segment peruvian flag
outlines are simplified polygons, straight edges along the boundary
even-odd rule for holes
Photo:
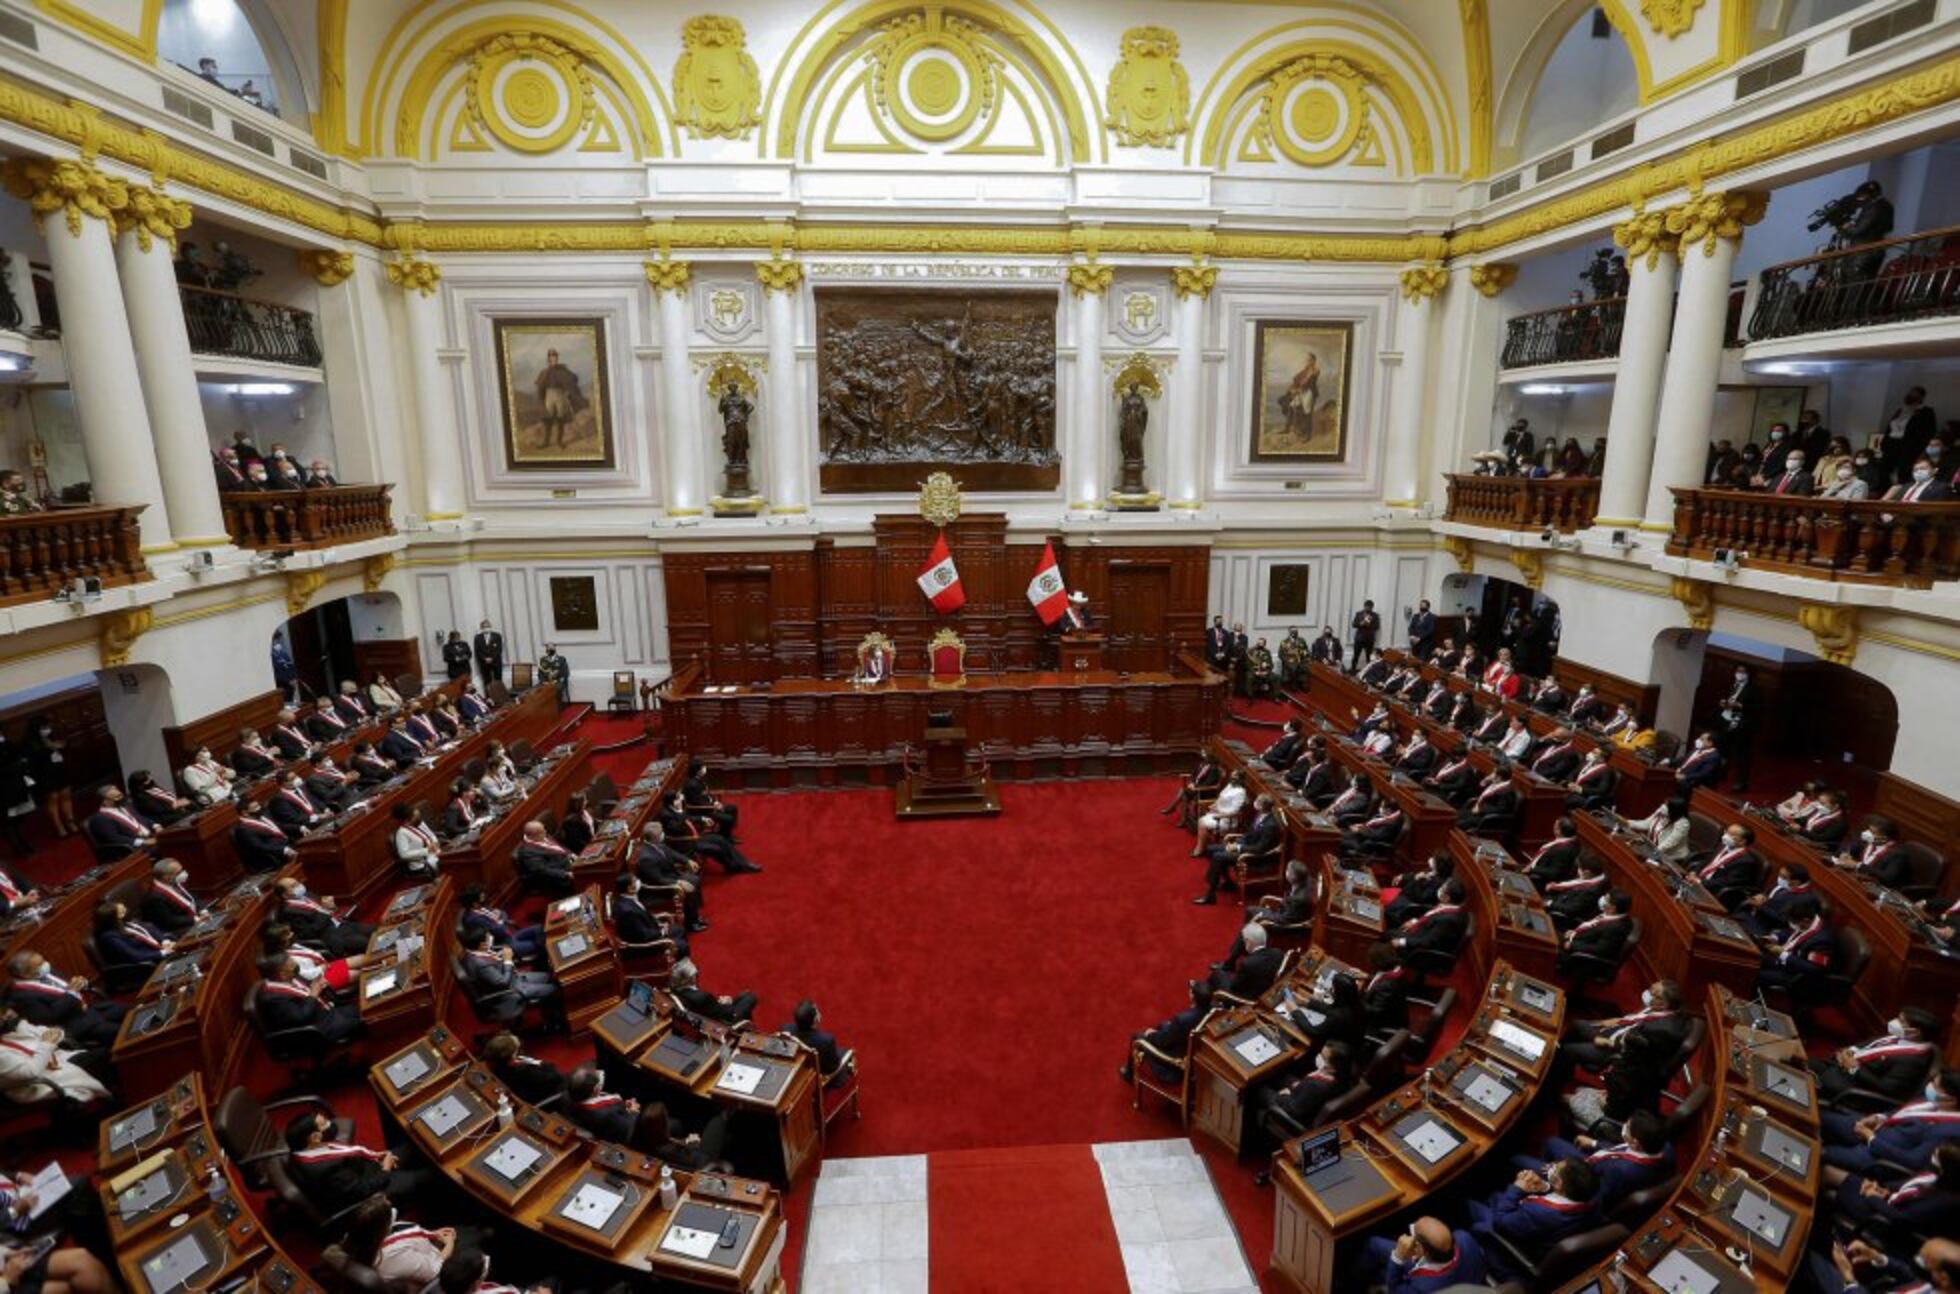
[[[917,579],[918,585],[939,614],[949,614],[960,609],[964,603],[964,594],[956,567],[942,530],[938,534],[933,547]]]
[[[1066,612],[1067,591],[1060,573],[1051,542],[1045,546],[1039,566],[1028,587],[1027,596],[1044,625],[1051,626]]]

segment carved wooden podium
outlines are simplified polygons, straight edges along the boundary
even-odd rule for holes
[[[904,775],[897,789],[896,810],[898,818],[983,815],[1000,813],[999,793],[984,761],[969,759],[966,729],[956,723],[950,710],[927,715],[922,757],[908,749]]]
[[[1104,667],[1105,634],[1094,630],[1073,630],[1064,633],[1060,638],[1059,671],[1064,674],[1077,674],[1101,671]]]

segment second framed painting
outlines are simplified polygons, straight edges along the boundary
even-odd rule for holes
[[[533,317],[493,318],[506,466],[511,471],[608,470],[615,466],[616,454],[607,363],[606,321],[603,317],[547,318]]]
[[[1288,320],[1255,320],[1254,325],[1254,405],[1251,414],[1248,455],[1252,463],[1343,462],[1348,452],[1348,413],[1353,324],[1346,322],[1319,322]]]

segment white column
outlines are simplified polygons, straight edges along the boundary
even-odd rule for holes
[[[128,187],[85,163],[23,158],[7,162],[4,175],[10,192],[30,200],[46,231],[46,245],[62,327],[63,350],[97,505],[145,507],[139,517],[142,551],[152,553],[174,550],[171,523],[161,482],[113,245],[112,214],[127,208]],[[201,468],[209,477],[208,452]]]
[[[690,365],[691,313],[687,287],[691,271],[684,261],[647,262],[645,273],[658,301],[663,419],[666,425],[661,441],[665,451],[665,511],[669,518],[700,516],[703,510],[702,450],[698,399]]]
[[[450,428],[456,419],[445,395],[445,377],[439,353],[442,333],[438,295],[441,272],[433,263],[407,256],[386,266],[389,281],[403,289],[411,386],[417,426],[422,487],[421,512],[427,522],[456,520],[462,518],[464,495],[460,460]]]
[[[1759,221],[1766,205],[1765,194],[1746,192],[1703,194],[1666,214],[1667,230],[1678,237],[1681,266],[1671,345],[1657,413],[1657,437],[1642,529],[1671,533],[1674,510],[1671,488],[1701,485],[1722,357],[1731,271],[1744,226]]]
[[[1449,273],[1439,265],[1422,265],[1403,270],[1401,277],[1403,305],[1398,317],[1396,335],[1402,353],[1395,413],[1389,424],[1384,460],[1383,499],[1390,506],[1413,507],[1420,503],[1420,461],[1425,429],[1424,414],[1430,382],[1429,365],[1429,336],[1435,310],[1426,305],[1446,287]]]
[[[756,264],[756,273],[766,299],[765,319],[768,365],[765,387],[770,444],[769,478],[765,492],[771,497],[770,512],[777,514],[807,514],[810,501],[808,435],[802,421],[795,338],[795,308],[803,275],[801,266],[793,261],[777,260]]]
[[[1437,412],[1431,431],[1422,438],[1430,450],[1424,467],[1425,497],[1434,500],[1447,499],[1447,475],[1468,470],[1470,454],[1490,447],[1502,322],[1498,296],[1516,279],[1517,266],[1496,262],[1459,264],[1450,268],[1450,283],[1435,325],[1439,334],[1430,358],[1432,408]]]
[[[1654,452],[1655,420],[1666,362],[1678,266],[1673,239],[1665,232],[1663,212],[1643,213],[1615,228],[1615,239],[1626,252],[1630,278],[1607,433],[1607,449],[1595,526],[1611,529],[1638,527],[1644,513]]]
[[[1203,398],[1205,375],[1203,336],[1206,302],[1217,277],[1216,268],[1196,265],[1171,271],[1177,299],[1173,309],[1173,336],[1177,354],[1169,399],[1169,421],[1165,438],[1165,497],[1171,509],[1194,510],[1202,508],[1204,496],[1203,464],[1204,436]]]
[[[399,527],[409,515],[419,513],[421,455],[414,437],[405,435],[400,373],[404,353],[389,321],[388,302],[394,290],[387,282],[383,262],[368,248],[359,252],[304,249],[297,256],[300,269],[316,281],[317,334],[323,354],[322,367],[331,418],[333,447],[332,466],[342,482],[391,483],[391,513]]]
[[[1108,484],[1104,478],[1106,408],[1108,403],[1102,365],[1103,313],[1105,295],[1113,280],[1113,269],[1091,263],[1071,266],[1068,275],[1075,306],[1076,375],[1072,434],[1068,437],[1064,468],[1069,507],[1073,510],[1098,510],[1105,506]]]
[[[116,248],[122,288],[164,496],[178,547],[229,546],[186,325],[172,261],[177,231],[190,227],[190,205],[152,190],[132,185]]]

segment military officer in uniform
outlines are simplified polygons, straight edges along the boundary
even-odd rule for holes
[[[1309,657],[1309,646],[1299,632],[1298,627],[1290,628],[1278,649],[1278,658],[1281,680],[1286,687],[1299,687],[1305,680]]]
[[[538,665],[538,674],[541,682],[557,688],[561,703],[569,705],[569,662],[557,650],[554,644],[548,643]]]

